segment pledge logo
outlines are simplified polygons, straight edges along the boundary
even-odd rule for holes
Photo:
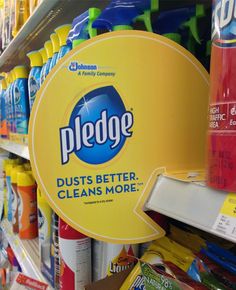
[[[83,96],[75,106],[72,112],[69,122],[69,126],[64,127],[59,129],[60,139],[61,159],[61,163],[65,164],[69,162],[70,156],[73,152],[81,160],[90,164],[101,164],[110,160],[116,156],[122,148],[127,138],[131,137],[133,133],[131,129],[133,125],[134,121],[132,112],[126,110],[123,102],[119,94],[113,86],[106,86],[94,90]]]

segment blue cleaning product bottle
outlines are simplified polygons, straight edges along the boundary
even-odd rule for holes
[[[6,104],[6,113],[7,125],[7,129],[8,133],[11,133],[12,131],[12,117],[13,113],[12,98],[11,99],[12,93],[12,76],[11,72],[9,72],[6,79],[7,81],[7,87],[5,96]]]
[[[15,103],[16,123],[16,132],[19,134],[27,134],[28,132],[29,109],[28,85],[28,74],[25,66],[16,66],[14,69],[14,74],[15,72],[16,79],[14,87],[14,99]]]
[[[50,36],[50,37],[52,44],[53,51],[53,55],[50,66],[50,72],[52,68],[56,65],[58,57],[58,55],[60,48],[59,39],[56,33],[52,33]]]
[[[50,71],[51,63],[53,55],[53,48],[51,40],[49,40],[45,42],[44,46],[46,53],[47,57],[47,61],[45,69],[45,78],[46,78]]]
[[[103,10],[101,14],[93,23],[92,27],[98,29],[109,31],[124,30],[129,30],[133,29],[133,24],[137,21],[143,21],[145,25],[147,31],[152,31],[151,18],[151,11],[157,11],[159,6],[159,0],[112,0],[110,4]]]
[[[36,97],[36,94],[40,87],[40,78],[43,62],[40,52],[36,51],[32,51],[28,53],[27,56],[30,60],[30,64],[31,68],[28,79],[28,84],[29,102],[30,110],[31,112],[32,108],[34,101]]]
[[[47,56],[45,48],[44,47],[40,49],[39,52],[40,53],[42,58],[43,64],[40,75],[40,86],[42,85],[45,79],[45,72],[47,64]]]
[[[69,41],[67,44],[67,38],[71,28],[71,24],[67,24],[60,26],[55,29],[55,33],[56,33],[59,39],[60,49],[58,55],[57,62],[72,49],[71,43]]]
[[[11,115],[10,119],[11,127],[11,131],[12,133],[16,133],[16,117],[15,106],[14,93],[14,89],[16,77],[13,69],[11,72],[12,81],[10,87],[11,85],[10,91],[10,95],[11,111]]]
[[[75,18],[72,23],[72,27],[68,35],[67,39],[67,43],[68,43],[72,44],[72,48],[76,47],[76,46],[85,41],[97,35],[97,30],[94,28],[92,28],[92,24],[97,18],[100,14],[101,10],[97,8],[90,8],[82,14]]]
[[[1,138],[6,138],[7,136],[7,128],[6,111],[6,102],[5,98],[7,85],[6,80],[4,77],[1,82],[1,96],[0,94],[1,102]]]

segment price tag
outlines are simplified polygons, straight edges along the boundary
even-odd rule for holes
[[[218,216],[213,226],[213,232],[228,237],[232,238],[236,240],[236,193],[229,193],[226,198]]]

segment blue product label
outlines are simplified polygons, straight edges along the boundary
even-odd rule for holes
[[[131,286],[130,286],[128,290],[145,290],[144,277],[141,275],[137,275],[135,279]]]
[[[40,67],[33,67],[29,75],[28,83],[29,99],[30,110],[32,110],[32,108],[34,101],[36,97],[36,94],[40,87],[40,77],[42,68]]]
[[[12,195],[11,182],[11,178],[10,176],[6,176],[6,180],[7,192],[8,208],[8,219],[11,223],[12,219]]]
[[[40,77],[40,87],[42,85],[45,79],[45,74],[46,64],[48,63],[45,63],[42,68],[41,70]]]
[[[11,112],[12,108],[11,105],[10,92],[10,88],[9,85],[6,91],[5,97],[6,111],[7,127],[8,131],[10,131],[10,126]]]
[[[224,46],[229,47],[236,46],[236,1],[234,0],[217,0],[213,1],[213,8],[212,35],[212,39],[214,43],[220,46]]]
[[[71,50],[71,46],[69,45],[65,45],[61,47],[59,52],[58,55],[57,62],[62,58]]]
[[[66,164],[69,160],[71,153],[75,153],[78,158],[83,161],[90,164],[101,164],[110,160],[116,156],[122,148],[127,138],[131,137],[132,133],[131,129],[134,121],[132,112],[127,111],[119,94],[113,86],[106,86],[94,90],[83,96],[75,106],[70,117],[69,126],[60,128],[60,135],[62,164]]]
[[[44,74],[44,80],[45,80],[50,71],[51,62],[52,58],[49,58],[46,64]]]
[[[56,64],[57,62],[58,57],[58,53],[57,52],[55,53],[54,54],[51,61],[50,68],[50,72]]]
[[[17,79],[15,83],[14,92],[15,107],[16,123],[16,132],[20,134],[26,134],[28,133],[28,129],[29,109],[28,88],[28,83],[27,79]]]
[[[15,83],[14,81],[11,85],[10,90],[10,99],[11,107],[10,124],[10,128],[11,132],[15,133],[16,131],[15,114],[15,110],[14,93],[14,89]]]

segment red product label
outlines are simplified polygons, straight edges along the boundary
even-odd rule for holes
[[[236,192],[236,88],[235,84],[236,74],[236,47],[219,47],[213,44],[211,63],[211,89],[210,96],[209,121],[208,156],[208,185],[221,190]]]
[[[22,274],[19,274],[16,280],[18,284],[19,284],[29,287],[29,289],[38,290],[46,290],[48,287],[48,285],[46,284],[31,278],[26,276]]]

